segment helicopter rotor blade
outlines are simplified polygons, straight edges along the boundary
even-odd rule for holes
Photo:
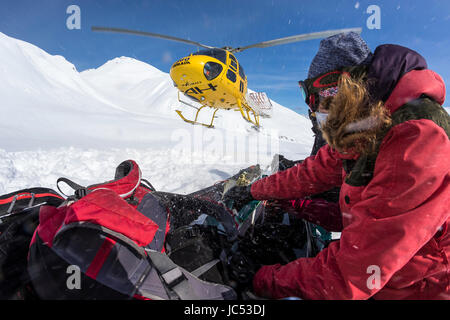
[[[264,48],[279,45],[295,42],[309,40],[313,39],[324,38],[341,33],[348,32],[352,31],[357,33],[361,33],[362,28],[349,28],[345,29],[330,30],[324,31],[297,35],[276,39],[262,42],[242,47],[234,48],[229,51],[234,52],[240,52],[252,48]]]
[[[157,38],[169,40],[179,42],[185,43],[201,47],[209,49],[212,49],[216,47],[209,46],[193,41],[189,40],[161,34],[147,32],[135,30],[126,29],[118,28],[104,27],[92,26],[91,29],[93,31],[105,32],[118,33],[135,35],[152,37]]]

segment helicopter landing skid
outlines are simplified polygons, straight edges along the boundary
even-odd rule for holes
[[[243,118],[247,121],[251,123],[256,127],[259,127],[259,117],[258,113],[254,111],[252,107],[251,107],[246,103],[242,103],[240,100],[238,103],[239,112],[240,111]],[[254,120],[252,120],[250,115],[250,111],[252,112],[254,116]],[[245,111],[244,109],[245,107]]]
[[[203,105],[198,109],[194,120],[189,120],[185,118],[180,110],[175,110],[180,117],[181,117],[183,121],[190,123],[194,125],[197,124],[202,125],[209,128],[214,128],[213,124],[215,117],[215,115],[218,110],[216,107],[215,110],[212,116],[211,121],[209,125],[204,123],[199,122],[197,121],[198,115],[201,109],[207,106]]]

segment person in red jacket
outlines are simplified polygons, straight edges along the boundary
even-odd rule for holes
[[[301,164],[257,181],[248,188],[233,188],[224,196],[245,199],[288,201],[324,191],[337,186],[341,187],[339,203],[341,215],[331,217],[319,210],[316,218],[337,225],[333,220],[339,219],[342,225],[341,237],[312,258],[300,258],[285,265],[263,266],[253,277],[253,290],[258,296],[277,299],[292,296],[309,299],[450,299],[450,239],[448,228],[450,213],[450,117],[442,106],[445,98],[445,86],[441,77],[427,67],[425,59],[415,51],[401,46],[387,44],[377,46],[369,65],[357,67],[344,67],[305,81],[307,103],[316,105],[326,101],[318,95],[326,86],[336,93],[325,108],[322,131],[328,144],[322,147],[316,155],[305,159]]]
[[[305,220],[313,224],[311,232],[315,239],[306,254],[307,257],[314,255],[330,242],[332,231],[338,232],[342,231],[342,221],[335,218],[341,216],[339,205],[339,187],[335,187],[329,190],[303,198],[283,202],[273,201],[266,202],[265,207],[269,214],[276,212],[289,212],[291,217]],[[364,40],[356,32],[350,32],[329,37],[321,41],[319,50],[308,69],[308,78],[313,78],[330,71],[346,66],[359,66],[369,64],[373,54]],[[312,130],[314,134],[314,141],[310,156],[316,155],[319,149],[326,144],[319,126],[318,116],[325,111],[320,108],[323,104],[327,105],[336,93],[335,86],[322,86],[318,92],[319,98],[324,99],[323,103],[309,104],[308,114],[312,124]],[[278,167],[278,171],[283,171],[303,161],[304,160],[291,161],[278,154],[278,163],[272,163],[272,167]],[[300,81],[300,87],[304,95],[302,87],[304,82]],[[318,231],[320,236],[315,237]],[[318,224],[322,228],[317,228]]]
[[[362,39],[360,35],[354,32],[349,32],[328,37],[320,42],[320,46],[318,51],[310,65],[308,72],[308,79],[314,79],[329,72],[343,67],[368,65],[371,61],[373,55],[366,42]],[[338,232],[342,231],[342,220],[335,217],[340,217],[341,214],[339,206],[339,187],[335,187],[330,190],[304,198],[281,202],[268,202],[267,207],[273,206],[280,207],[294,216],[319,225],[329,232],[333,231]],[[321,84],[317,91],[318,96],[317,103],[313,103],[307,102],[309,106],[308,114],[313,126],[311,128],[315,136],[313,147],[310,156],[316,155],[320,148],[324,146],[326,142],[322,135],[320,128],[320,119],[327,113],[326,107],[331,101],[337,92],[335,85],[325,85]],[[305,100],[309,100],[305,93],[308,89],[304,87],[305,81],[298,81]]]

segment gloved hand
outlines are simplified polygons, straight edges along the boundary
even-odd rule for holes
[[[274,287],[274,273],[282,267],[279,263],[275,265],[266,265],[261,267],[255,274],[252,280],[253,291],[257,296],[267,298],[273,298],[274,290],[273,285]]]
[[[223,194],[222,200],[226,203],[227,203],[232,200],[233,202],[233,207],[237,209],[238,211],[244,206],[248,203],[254,200],[255,200],[252,195],[251,192],[251,185],[245,186],[239,186],[235,185],[237,186],[232,187],[227,191]]]
[[[288,169],[298,164],[299,163],[303,162],[303,160],[295,160],[297,161],[290,160],[281,155],[278,155],[278,162],[273,161],[272,164],[272,171],[277,165],[278,171],[283,171]],[[275,157],[274,161],[276,159]]]
[[[228,269],[229,267],[229,278],[236,282],[236,289],[242,290],[251,289],[252,285],[252,280],[255,273],[261,266],[253,263],[250,258],[245,256],[243,253],[238,251],[234,253],[229,260]]]

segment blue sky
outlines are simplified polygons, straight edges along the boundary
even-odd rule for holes
[[[224,0],[220,1],[208,0],[179,1],[175,0],[39,0],[6,0],[0,2],[0,31],[10,36],[35,44],[50,53],[61,55],[74,64],[79,71],[98,67],[107,61],[118,56],[129,56],[146,62],[166,72],[174,61],[198,49],[193,46],[163,40],[135,36],[94,33],[89,30],[92,25],[119,27],[166,34],[220,47],[225,45],[236,47],[296,34],[351,27],[363,27],[362,36],[373,51],[379,44],[392,43],[407,46],[421,53],[426,59],[430,68],[439,73],[446,83],[450,83],[450,1],[434,0],[363,1],[349,0],[336,1],[314,0]],[[298,90],[297,81],[306,77],[309,65],[317,50],[320,39],[302,42],[263,49],[251,49],[237,54],[238,61],[244,66],[249,82],[249,89],[267,92],[270,98],[304,115],[307,109]],[[70,30],[66,27],[67,7],[74,4],[81,8],[81,30]],[[378,5],[381,11],[380,29],[368,29],[366,22],[370,15],[365,10],[371,5]]]

